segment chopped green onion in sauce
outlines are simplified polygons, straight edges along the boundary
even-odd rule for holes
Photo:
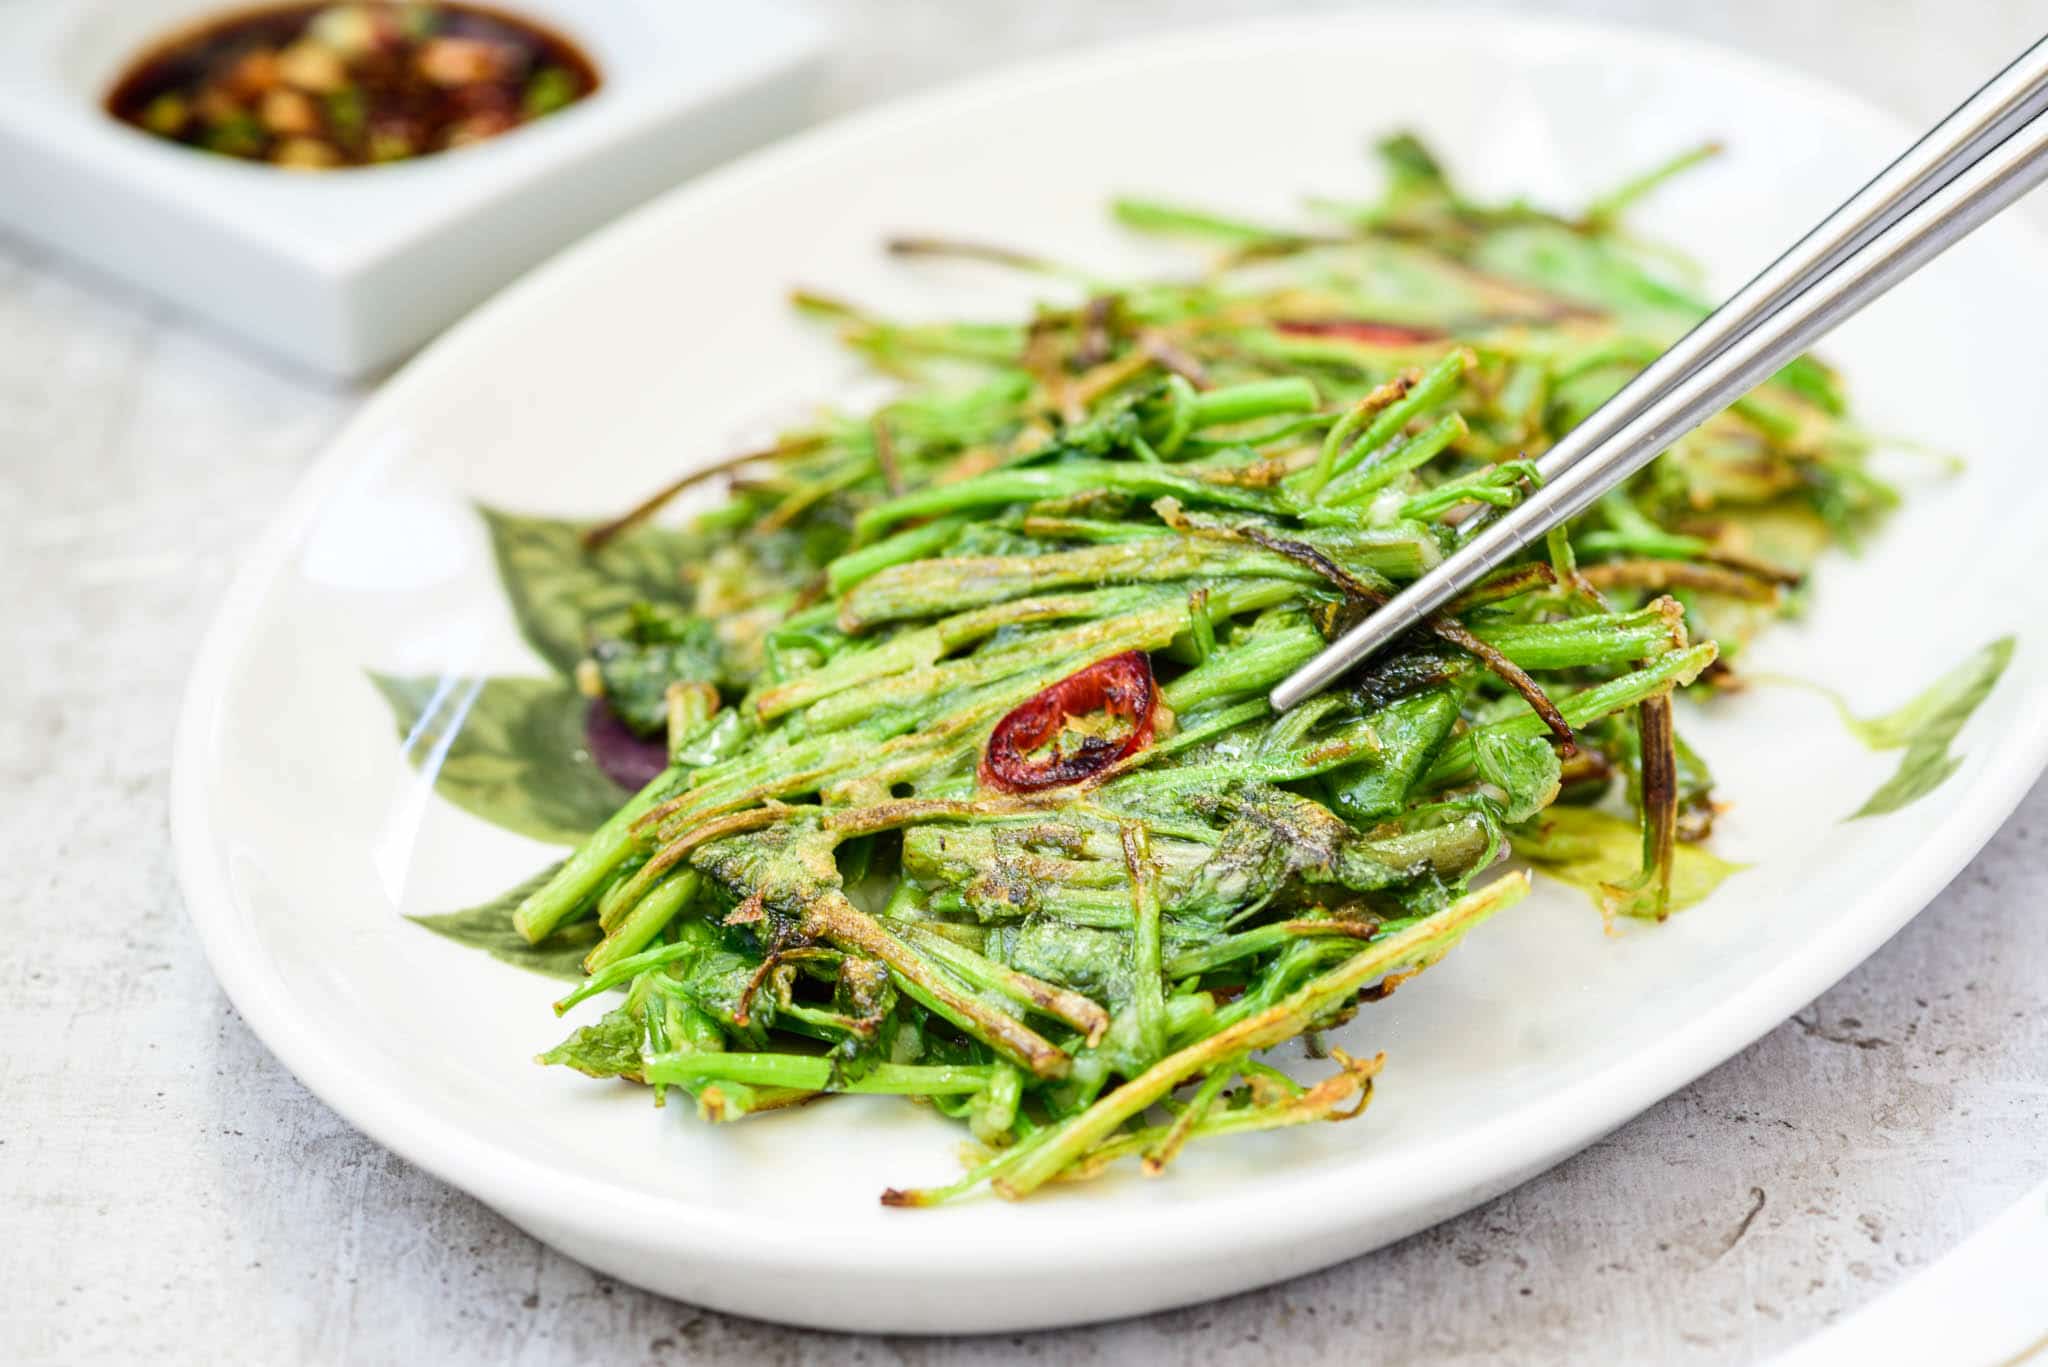
[[[319,170],[408,160],[486,140],[565,108],[593,93],[601,81],[592,62],[566,38],[521,19],[465,3],[372,3],[296,4],[228,14],[151,47],[131,65],[106,98],[113,117],[158,137],[203,151],[298,170]]]

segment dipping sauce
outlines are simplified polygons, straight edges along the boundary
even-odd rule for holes
[[[108,95],[105,107],[114,117],[156,136],[198,149],[297,170],[317,170],[401,161],[482,141],[564,108],[594,92],[600,81],[594,65],[568,40],[524,20],[478,6],[435,2],[297,4],[229,14],[166,40],[137,59]]]

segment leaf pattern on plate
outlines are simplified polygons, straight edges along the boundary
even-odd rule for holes
[[[391,707],[405,754],[414,767],[432,776],[438,793],[467,811],[511,831],[555,844],[576,845],[624,803],[628,793],[598,769],[587,748],[584,722],[590,702],[566,682],[546,678],[434,676],[401,677],[371,673],[372,680]]]
[[[635,601],[680,602],[688,597],[682,581],[682,568],[703,553],[698,537],[665,528],[642,528],[590,552],[579,539],[590,523],[524,516],[479,505],[490,536],[499,575],[523,638],[558,672],[567,677],[586,654],[592,630],[624,615]]]
[[[1901,809],[1936,789],[1961,767],[1963,756],[1950,754],[1950,747],[1975,710],[1993,689],[2009,663],[2016,639],[2010,635],[1989,642],[1899,709],[1868,719],[1857,719],[1837,702],[1846,726],[1873,751],[1904,750],[1897,770],[1849,819],[1886,814]]]
[[[494,958],[549,976],[579,982],[583,979],[582,959],[599,940],[602,932],[593,920],[564,927],[539,944],[529,944],[513,926],[513,913],[521,901],[561,867],[558,861],[489,902],[464,910],[440,914],[412,916],[408,919],[459,944],[490,953]]]

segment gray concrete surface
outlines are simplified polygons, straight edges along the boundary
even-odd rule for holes
[[[646,1295],[581,1269],[352,1131],[280,1067],[226,1005],[185,925],[172,873],[164,815],[171,718],[196,639],[238,557],[356,396],[309,388],[21,245],[0,240],[0,737],[0,1358],[27,1361],[385,1362],[1175,1363],[1751,1361],[1856,1307],[1942,1253],[2041,1177],[2048,1102],[2048,787],[2037,789],[1978,859],[1923,915],[1851,977],[1752,1048],[1570,1162],[1488,1206],[1370,1257],[1272,1289],[1153,1318],[1067,1333],[959,1341],[842,1338],[739,1321]],[[1929,117],[2032,35],[2038,7],[1992,0],[1967,5],[1850,0],[1604,1],[1555,9],[1667,25],[1810,68],[1912,116]],[[1038,52],[1261,6],[1065,0],[1028,5],[860,0],[825,95],[835,109]]]

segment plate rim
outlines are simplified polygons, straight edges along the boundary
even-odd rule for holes
[[[1208,51],[1372,31],[1383,42],[1391,26],[1440,32],[1474,20],[1549,40],[1576,39],[1614,50],[1699,63],[1797,92],[1841,119],[1906,139],[1911,129],[1894,114],[1819,77],[1698,38],[1623,24],[1452,7],[1418,13],[1373,6],[1358,11],[1210,24],[1167,39],[1141,36],[1010,66],[827,120],[676,187],[530,269],[442,335],[371,395],[327,442],[245,556],[198,648],[175,728],[169,798],[174,860],[187,912],[218,982],[250,1028],[309,1090],[376,1142],[516,1220],[695,1252],[737,1267],[846,1271],[887,1259],[891,1273],[948,1280],[987,1275],[989,1267],[961,1267],[943,1209],[857,1230],[859,1243],[842,1246],[824,1213],[820,1239],[793,1246],[750,1217],[525,1157],[470,1127],[392,1097],[344,1047],[294,1015],[278,978],[255,945],[234,935],[237,907],[205,799],[207,750],[222,721],[223,689],[272,585],[339,485],[358,472],[360,436],[463,364],[470,345],[604,255],[626,252],[679,216],[867,140],[1143,60],[1184,60]],[[2048,765],[2048,708],[2005,737],[1941,820],[1923,829],[1910,855],[1855,905],[1821,926],[1805,948],[1644,1048],[1560,1090],[1452,1136],[1400,1199],[1411,1229],[1438,1222],[1546,1169],[1657,1104],[1761,1037],[1855,968],[1931,902],[1997,831]],[[1072,1221],[1019,1222],[1006,1230],[1000,1256],[1006,1275],[1165,1267],[1200,1257],[1189,1242],[1230,1226],[1242,1236],[1230,1253],[1247,1264],[1286,1245],[1342,1244],[1345,1227],[1388,1217],[1355,1166],[1337,1166],[1294,1177],[1253,1197],[1232,1191],[1145,1212],[1138,1220],[1086,1219],[1090,1239],[1077,1248]],[[2038,260],[2048,261],[2048,235],[2017,219],[1995,230]]]

